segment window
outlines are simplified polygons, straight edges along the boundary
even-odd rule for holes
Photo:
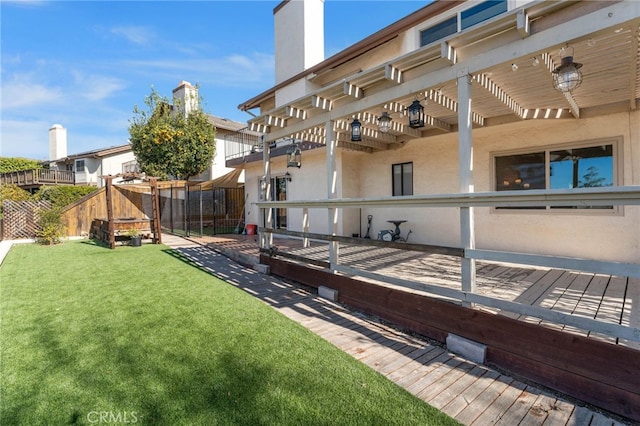
[[[445,21],[426,29],[420,32],[420,45],[424,46],[440,39],[444,38],[449,35],[453,34],[457,32],[457,16],[453,16]]]
[[[138,164],[136,160],[131,160],[133,161],[129,161],[122,164],[122,173],[139,173],[140,169]]]
[[[488,0],[461,12],[461,29],[465,29],[498,15],[507,11],[507,0]]]
[[[413,195],[413,162],[406,162],[408,163],[392,164],[392,178],[393,196]]]
[[[76,160],[75,165],[76,173],[84,173],[85,171],[85,161],[83,160]]]
[[[459,13],[459,21],[457,15],[428,28],[420,31],[420,46],[424,46],[444,38],[461,30],[463,30],[503,13],[507,11],[508,7],[507,0],[487,0],[465,10]]]
[[[554,147],[539,151],[506,155],[498,155],[494,157],[495,187],[497,191],[514,190],[547,189],[566,189],[596,187],[608,187],[616,185],[617,138],[596,142],[570,146]],[[613,206],[554,206],[553,209],[613,209]],[[525,207],[525,209],[544,209],[548,207]]]

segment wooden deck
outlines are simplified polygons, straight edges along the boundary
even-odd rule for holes
[[[44,185],[75,185],[75,173],[72,171],[59,170],[41,169],[33,169],[31,170],[27,170],[0,174],[0,185],[13,184],[25,189],[37,187]]]
[[[466,425],[615,425],[632,424],[623,419],[588,407],[580,403],[480,364],[473,363],[449,352],[441,344],[408,334],[368,316],[351,311],[336,303],[320,298],[311,290],[262,274],[229,261],[221,255],[197,243],[188,242],[178,237],[163,236],[163,242],[207,271],[255,296],[385,376],[418,397]],[[240,261],[248,262],[256,251],[254,241],[235,238],[224,241],[226,247],[235,246],[235,253],[248,256]]]

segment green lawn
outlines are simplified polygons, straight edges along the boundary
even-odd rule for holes
[[[78,241],[56,246],[14,245],[0,269],[0,425],[51,425],[121,423],[183,425],[377,425],[404,425],[457,424],[452,420],[286,317],[242,291],[184,262],[165,246],[119,247],[113,251],[89,241]]]

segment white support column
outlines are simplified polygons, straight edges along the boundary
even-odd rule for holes
[[[337,182],[336,159],[335,157],[337,144],[333,127],[334,122],[330,120],[325,123],[326,133],[326,153],[327,185],[327,199],[333,199],[337,198]],[[338,217],[338,209],[334,208],[328,208],[328,233],[336,236],[338,227],[337,219]],[[333,241],[329,243],[329,257],[330,267],[333,271],[338,262],[339,248],[338,242]]]
[[[303,232],[308,234],[309,230],[309,219],[308,208],[303,208],[302,211],[302,220]],[[309,239],[305,237],[304,239],[303,237],[303,247],[305,248],[309,247]]]
[[[271,201],[271,172],[270,149],[270,142],[263,137],[263,173],[265,186],[264,201]],[[263,229],[272,224],[272,215],[273,209],[269,208],[267,209],[260,209],[261,220]],[[272,234],[268,233],[262,232],[260,232],[260,247],[262,248],[269,249],[272,243]]]
[[[466,70],[458,74],[457,80],[459,108],[458,112],[459,162],[459,193],[474,193],[473,176],[473,152],[472,129],[472,95],[471,77]],[[460,224],[461,246],[466,249],[475,249],[474,213],[473,207],[460,207]],[[462,276],[462,291],[476,292],[476,270],[475,259],[462,258],[461,272]]]

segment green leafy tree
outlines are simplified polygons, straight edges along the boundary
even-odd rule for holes
[[[36,160],[18,157],[0,157],[0,173],[8,173],[26,170],[30,170],[39,168],[43,167],[40,161]]]
[[[199,106],[195,108],[186,116],[180,111],[180,105],[171,106],[167,98],[161,96],[152,88],[151,94],[145,98],[146,111],[134,106],[134,118],[130,120],[129,132],[132,149],[143,172],[164,179],[172,178],[185,179],[200,174],[208,168],[215,153],[215,127],[209,122],[208,117]]]

